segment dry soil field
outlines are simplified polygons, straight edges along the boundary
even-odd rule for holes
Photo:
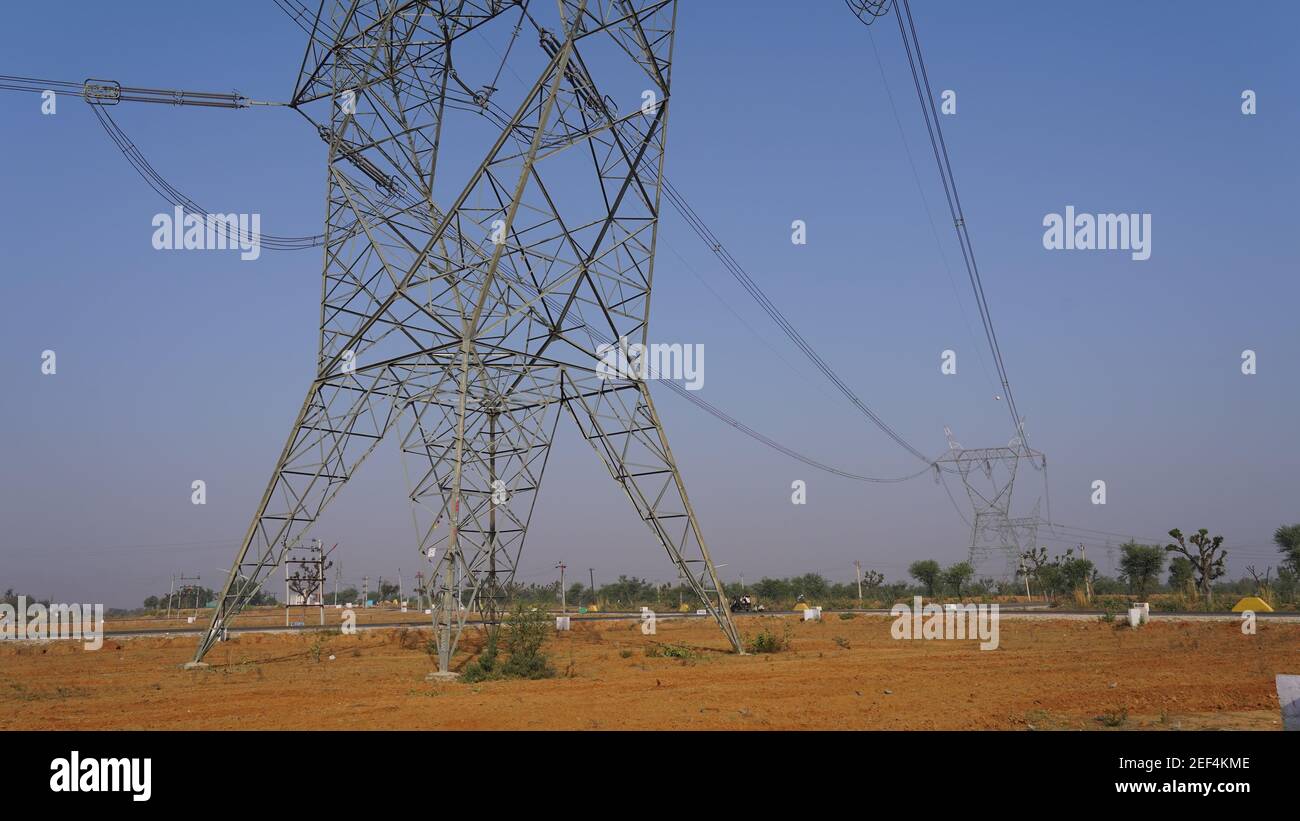
[[[786,617],[739,616],[741,631],[751,635],[766,627],[789,634],[792,649],[771,655],[729,655],[716,626],[702,620],[660,622],[657,636],[643,636],[634,622],[579,622],[546,644],[557,675],[550,680],[479,683],[429,682],[428,629],[375,629],[348,636],[319,632],[244,634],[217,646],[208,657],[211,669],[184,671],[197,637],[110,639],[95,653],[74,642],[0,644],[0,728],[334,728],[713,729],[717,728],[932,729],[1281,728],[1273,675],[1300,672],[1300,624],[1260,623],[1257,636],[1245,636],[1233,622],[1154,622],[1137,631],[1096,620],[1003,619],[999,650],[980,651],[976,642],[892,640],[887,616],[862,616],[844,621],[831,614],[821,623],[805,623]],[[654,644],[688,647],[692,658],[655,656]],[[463,667],[480,640],[470,631],[455,662]]]

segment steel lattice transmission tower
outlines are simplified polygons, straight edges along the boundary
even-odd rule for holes
[[[974,511],[969,561],[977,573],[987,568],[1001,555],[1004,560],[1001,576],[1005,579],[1014,579],[1020,564],[1020,556],[1025,550],[1036,546],[1039,508],[1036,501],[1032,516],[1015,518],[1010,515],[1013,488],[1020,463],[1026,461],[1037,469],[1045,469],[1047,459],[1043,453],[1029,448],[1019,436],[1003,447],[966,449],[954,441],[951,430],[944,427],[949,444],[949,452],[936,461],[936,469],[943,470],[945,465],[952,465],[961,478]]]
[[[329,0],[314,25],[292,102],[330,147],[320,340],[317,370],[194,658],[198,662],[282,558],[283,545],[295,546],[382,438],[399,437],[404,459],[418,465],[410,495],[420,526],[420,552],[436,559],[430,581],[440,670],[446,672],[470,612],[493,625],[515,572],[559,416],[570,416],[737,651],[741,643],[646,381],[598,375],[596,346],[611,340],[646,341],[663,170],[676,0],[562,0],[558,2]],[[516,94],[495,87],[517,80]]]

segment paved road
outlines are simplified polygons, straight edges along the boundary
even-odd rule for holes
[[[1097,620],[1102,614],[1096,611],[1058,610],[1021,605],[1001,605],[999,615],[1004,618],[1035,618],[1081,620]],[[1229,612],[1161,612],[1151,611],[1150,621],[1240,621],[1242,614]],[[207,627],[196,625],[164,629],[105,630],[105,638],[152,637],[202,633]],[[301,626],[246,626],[229,628],[229,633],[288,633],[338,629],[338,624],[324,626],[309,624]],[[640,619],[640,613],[613,612],[607,613],[569,614],[574,621],[635,621]],[[356,624],[358,630],[367,630],[431,626],[425,621],[388,621]],[[1300,623],[1300,613],[1256,613],[1258,619],[1286,623]],[[708,614],[670,612],[656,613],[656,620],[689,619],[708,619]],[[834,616],[845,611],[866,615],[890,616],[890,611],[886,609],[863,610],[823,610],[823,616]],[[763,616],[798,616],[802,611],[767,611],[762,613],[736,613],[736,617],[745,618]],[[1125,614],[1116,614],[1116,619],[1123,620]]]

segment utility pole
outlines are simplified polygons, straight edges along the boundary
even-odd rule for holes
[[[594,568],[589,568],[590,589],[593,605],[596,601],[596,590],[594,582]]]
[[[198,585],[190,585],[195,597],[194,614],[197,617],[199,593]],[[182,591],[186,586],[183,582],[190,581],[196,581],[200,580],[200,576],[188,577],[182,574],[178,577],[182,582]]]
[[[338,604],[338,594],[339,584],[342,573],[342,563],[340,558],[338,565],[338,569],[335,576],[334,604],[336,607]]]
[[[555,565],[560,571],[560,589],[562,600],[562,614],[567,613],[566,591],[564,585],[564,574],[567,566],[562,562]]]
[[[1025,580],[1026,592],[1026,596],[1032,600],[1032,595],[1030,592],[1029,577],[1025,565],[1024,560],[1022,555],[1020,562],[1020,571]]]
[[[863,602],[862,586],[861,565],[859,560],[855,560],[854,563],[856,573],[859,607],[861,609]]]
[[[363,609],[369,606],[368,589],[369,576],[363,576],[363,586],[362,607]]]
[[[1090,603],[1092,597],[1091,578],[1091,571],[1085,577],[1085,591],[1087,599]],[[1081,559],[1086,562],[1086,546],[1080,542]]]
[[[168,598],[167,618],[170,619],[173,599],[175,591],[175,580],[176,582],[175,574],[172,574],[171,581],[171,585]]]
[[[399,595],[398,599],[399,603],[399,608],[405,606],[403,583],[400,566],[398,569],[398,577]]]

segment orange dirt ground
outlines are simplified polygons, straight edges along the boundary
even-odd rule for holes
[[[1280,729],[1274,674],[1300,672],[1300,624],[1260,623],[1256,636],[1245,636],[1236,622],[1158,622],[1135,630],[1094,620],[1002,619],[999,650],[981,651],[974,641],[893,641],[888,617],[862,615],[847,621],[830,614],[820,623],[777,617],[739,616],[740,631],[751,636],[763,629],[789,633],[791,649],[775,654],[737,656],[724,652],[726,642],[711,621],[660,621],[657,636],[643,636],[636,622],[581,622],[546,643],[557,677],[541,681],[425,682],[433,665],[426,651],[428,629],[375,629],[348,636],[325,632],[244,634],[217,646],[208,656],[211,669],[186,671],[177,667],[192,656],[196,636],[108,639],[100,651],[87,653],[78,642],[0,643],[0,729],[265,729],[269,728],[410,729],[744,729],[771,728],[968,729],[1237,728]],[[697,658],[647,657],[655,643],[689,646]],[[463,667],[482,640],[468,629],[455,665]]]

